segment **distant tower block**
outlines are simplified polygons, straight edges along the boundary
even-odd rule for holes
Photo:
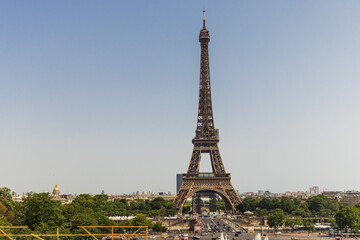
[[[219,132],[215,130],[214,124],[211,94],[211,92],[208,45],[210,40],[209,32],[206,28],[205,23],[205,11],[204,14],[203,26],[199,35],[199,41],[201,45],[200,81],[199,88],[199,99],[197,123],[195,136],[192,140],[193,146],[193,151],[187,173],[183,175],[181,187],[178,191],[174,201],[176,207],[180,214],[187,199],[193,196],[195,200],[198,193],[206,193],[210,192],[218,194],[225,202],[227,209],[232,212],[236,212],[236,206],[240,203],[240,199],[233,187],[230,180],[230,173],[226,172],[220,153],[218,145],[219,139]],[[212,168],[212,172],[204,173],[199,172],[199,165],[202,152],[210,155],[211,164]]]
[[[177,187],[176,192],[178,192],[179,191],[183,181],[183,174],[177,174],[176,185]]]

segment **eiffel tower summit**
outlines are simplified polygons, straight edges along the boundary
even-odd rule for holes
[[[205,23],[205,11],[203,11],[204,16],[203,23],[203,27],[200,32],[199,37],[201,48],[200,78],[199,91],[199,99],[197,123],[195,136],[192,140],[193,146],[192,154],[189,166],[186,174],[182,174],[182,184],[175,198],[174,202],[180,214],[182,213],[183,207],[187,199],[201,193],[216,193],[224,200],[227,210],[235,213],[237,205],[240,203],[240,199],[233,187],[231,183],[231,174],[226,172],[220,153],[218,145],[219,139],[215,131],[212,105],[210,75],[208,45],[210,41],[210,37],[209,32],[206,28]],[[209,154],[212,168],[212,172],[199,172],[199,166],[202,154]]]

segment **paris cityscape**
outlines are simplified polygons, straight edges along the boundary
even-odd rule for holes
[[[159,239],[182,240],[197,239],[216,240],[327,239],[360,239],[359,147],[360,133],[359,93],[360,87],[360,29],[356,23],[360,21],[360,4],[356,1],[228,1],[169,2],[153,1],[98,1],[85,2],[5,1],[0,3],[1,28],[3,33],[0,79],[1,141],[2,173],[0,177],[0,239],[15,240],[29,239],[52,240],[140,240]]]

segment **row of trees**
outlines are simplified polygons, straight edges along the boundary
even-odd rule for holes
[[[303,218],[298,216],[296,217],[290,217],[285,214],[283,210],[278,208],[279,209],[274,209],[270,211],[267,218],[269,227],[276,229],[279,227],[284,225],[290,227],[292,231],[293,230],[294,230],[296,226],[302,226],[306,229],[310,231],[315,231],[315,227],[312,222],[308,219]]]
[[[122,215],[138,215],[134,218],[126,222],[116,223],[120,225],[147,226],[151,228],[155,231],[167,231],[160,222],[154,223],[145,216],[153,217],[173,215],[177,214],[175,206],[171,201],[166,201],[162,198],[156,198],[153,200],[137,200],[129,202],[124,199],[119,199],[109,202],[107,195],[98,195],[92,196],[88,194],[82,194],[78,196],[69,204],[61,205],[59,201],[53,200],[49,193],[32,193],[22,202],[13,202],[9,188],[0,188],[0,225],[28,226],[32,231],[47,232],[53,232],[58,228],[63,232],[79,232],[78,226],[101,225],[115,225],[115,223],[107,218],[107,216]],[[308,198],[305,202],[295,199],[284,197],[280,199],[256,198],[247,197],[238,206],[238,210],[242,212],[251,211],[260,216],[267,216],[268,224],[272,227],[276,228],[283,225],[288,226],[293,229],[297,225],[301,225],[310,230],[314,230],[314,226],[309,217],[321,217],[329,220],[333,228],[346,231],[356,231],[360,230],[360,204],[345,207],[337,200],[331,200],[321,194],[317,196]],[[216,202],[219,208],[224,208],[222,200]],[[190,208],[187,204],[185,207]]]
[[[217,211],[224,211],[226,210],[226,206],[224,201],[221,199],[213,199],[209,201],[204,201],[203,203],[208,206],[209,206],[209,209],[207,210],[214,209]],[[192,203],[189,201],[188,201],[184,204],[183,209],[183,213],[187,214],[192,212]]]
[[[124,199],[117,199],[109,203],[107,195],[98,195],[92,196],[88,194],[82,194],[78,196],[69,204],[62,205],[59,201],[54,200],[48,193],[33,193],[26,197],[23,202],[13,202],[10,194],[10,190],[6,188],[0,188],[0,225],[28,226],[31,230],[41,232],[53,232],[58,228],[63,232],[70,232],[75,233],[79,232],[78,226],[108,226],[117,224],[107,218],[107,216],[122,215],[138,215],[129,221],[118,223],[117,225],[146,226],[150,227],[155,231],[167,231],[160,222],[153,223],[151,220],[147,219],[145,215],[152,217],[170,215],[176,214],[176,209],[174,204],[170,201],[166,201],[162,198],[156,198],[153,200],[137,200],[130,202]]]
[[[244,199],[240,205],[239,203],[238,210],[242,212],[249,211],[253,212],[258,216],[267,216],[269,226],[275,228],[285,225],[292,229],[296,226],[301,226],[310,231],[314,231],[315,227],[312,220],[316,218],[322,218],[322,220],[330,222],[332,228],[344,231],[358,232],[360,229],[360,202],[354,206],[348,206],[344,207],[340,201],[336,200],[331,200],[321,194],[310,198],[303,202],[297,199],[291,199],[287,197],[282,197],[281,199],[255,198],[249,197]]]
[[[342,230],[355,232],[359,232],[360,228],[360,205],[359,203],[354,206],[346,206],[336,213],[335,218],[332,222],[333,227]]]
[[[360,204],[356,204],[355,206],[347,206],[339,210],[334,216],[334,218],[330,218],[331,227],[339,230],[347,232],[349,231],[358,233],[360,229]],[[298,216],[296,217],[287,215],[283,210],[278,208],[279,209],[274,209],[270,211],[267,218],[269,226],[276,229],[277,228],[284,225],[290,227],[293,231],[296,226],[302,226],[306,229],[310,231],[314,231],[315,227],[312,222],[310,218],[303,218]]]
[[[248,197],[243,200],[237,207],[240,212],[250,211],[255,213],[258,216],[264,216],[269,214],[273,210],[277,209],[281,209],[285,213],[292,216],[309,217],[311,216],[330,217],[334,216],[343,206],[340,201],[336,200],[329,200],[326,196],[320,195],[308,198],[305,202],[302,202],[298,199],[291,199],[287,197],[283,197],[279,200],[280,199],[258,198]]]

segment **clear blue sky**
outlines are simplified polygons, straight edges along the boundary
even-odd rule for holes
[[[207,24],[211,37],[209,48],[215,125],[220,131],[220,149],[226,170],[232,173],[233,186],[242,192],[262,189],[277,192],[305,190],[314,185],[331,190],[359,189],[360,144],[360,1],[354,1],[149,1],[0,1],[0,157],[1,165],[0,186],[6,186],[19,193],[30,191],[51,191],[56,182],[63,193],[101,192],[118,193],[148,190],[175,192],[175,174],[186,171],[190,160],[197,112],[200,51],[198,35],[202,25],[202,9],[206,8]],[[204,172],[211,165],[203,160],[201,167]]]

